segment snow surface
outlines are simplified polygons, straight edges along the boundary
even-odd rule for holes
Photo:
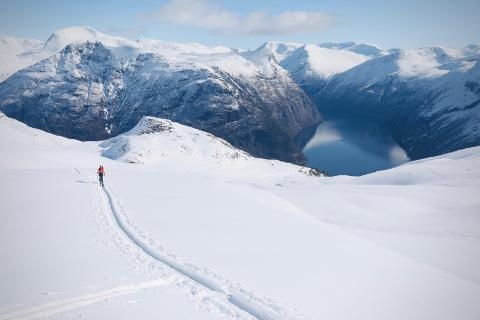
[[[434,158],[409,163],[393,169],[356,178],[344,176],[331,178],[310,176],[307,169],[289,164],[253,158],[213,136],[166,120],[145,117],[132,131],[103,142],[80,142],[51,135],[34,129],[0,114],[0,211],[2,215],[0,222],[0,319],[73,318],[106,319],[156,318],[179,319],[474,319],[480,318],[480,199],[480,147],[472,148]],[[95,171],[100,162],[106,167],[106,189],[98,187]]]
[[[368,60],[369,60],[369,57],[346,50],[342,50],[323,48],[316,45],[304,45],[282,62],[282,66],[288,70],[294,75],[299,72],[305,73],[306,76],[314,76],[323,78],[327,78],[339,73],[343,72]],[[298,61],[303,61],[299,65]]]
[[[18,62],[23,58],[18,58],[25,54],[33,50],[38,50],[43,44],[40,40],[28,39],[5,36],[0,36],[0,82],[4,80],[9,76],[15,72],[27,66],[29,62],[25,63]]]
[[[349,70],[339,76],[342,86],[357,84],[366,86],[388,80],[394,76],[411,81],[414,80],[428,80],[421,83],[424,86],[435,87],[436,84],[428,81],[437,79],[449,74],[459,72],[464,73],[474,67],[479,58],[478,53],[474,49],[467,50],[468,47],[461,49],[438,47],[429,47],[425,48],[404,50],[399,49],[388,55],[382,56],[376,59],[372,59]]]
[[[344,42],[342,43],[323,43],[318,46],[325,48],[339,50],[346,50],[354,52],[363,55],[371,57],[377,57],[388,54],[389,52],[376,45],[367,43],[351,42]]]

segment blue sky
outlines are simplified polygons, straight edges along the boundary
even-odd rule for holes
[[[480,0],[399,0],[395,1],[385,0],[298,0],[294,1],[282,0],[171,0],[167,1],[139,0],[73,0],[11,0],[1,0],[0,5],[0,34],[34,38],[45,40],[56,29],[76,25],[87,25],[106,33],[134,39],[143,37],[180,42],[197,42],[209,45],[221,44],[231,47],[254,48],[269,40],[292,41],[306,43],[361,41],[377,44],[385,48],[399,47],[404,48],[439,45],[460,47],[472,43],[480,44]]]

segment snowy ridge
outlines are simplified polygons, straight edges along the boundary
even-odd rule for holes
[[[13,57],[19,55],[29,53],[27,52],[33,51],[37,48],[41,47],[44,43],[42,41],[34,39],[20,38],[0,35],[0,58]],[[5,66],[2,62],[2,66]]]
[[[133,41],[118,37],[109,36],[89,27],[78,26],[61,29],[54,32],[47,41],[33,40],[28,40],[10,37],[5,41],[6,38],[0,38],[2,42],[2,52],[7,52],[9,56],[0,54],[0,82],[6,79],[17,71],[39,62],[56,54],[70,44],[86,42],[100,42],[113,51],[117,58],[124,61],[145,51],[140,45]]]
[[[275,61],[279,63],[283,61],[287,57],[293,53],[293,52],[304,45],[292,42],[285,42],[271,41],[264,44],[258,48],[254,50],[248,50],[241,53],[241,55],[254,62],[258,64],[262,63],[267,57],[272,57]]]
[[[6,79],[12,74],[17,71],[27,66],[33,62],[26,59],[28,61],[22,61],[25,60],[22,56],[28,55],[29,52],[39,50],[43,46],[43,42],[39,40],[19,38],[6,36],[0,36],[0,82]]]
[[[144,47],[144,48],[151,52],[166,55],[198,55],[215,54],[230,53],[234,50],[223,46],[218,46],[210,47],[197,43],[191,43],[187,44],[183,43],[175,43],[152,39],[145,39],[143,38],[136,41]]]
[[[117,137],[108,140],[100,145],[106,149],[102,152],[102,155],[111,159],[132,163],[152,163],[160,161],[164,158],[174,159],[188,161],[214,162],[219,163],[226,161],[233,161],[241,159],[246,160],[250,155],[233,147],[227,142],[208,133],[167,120],[151,117],[144,117],[140,121],[133,129]]]
[[[345,50],[331,49],[315,45],[305,45],[298,49],[282,61],[281,65],[291,73],[294,78],[298,83],[302,83],[313,80],[311,78],[328,78],[336,74],[341,73],[370,59],[368,56]]]
[[[143,117],[133,129],[123,134],[100,143],[99,145],[102,149],[101,155],[110,159],[133,164],[155,165],[166,166],[173,162],[177,166],[183,166],[188,167],[191,162],[195,163],[206,170],[213,170],[230,175],[236,175],[236,172],[248,168],[262,174],[273,174],[279,171],[293,175],[318,176],[322,174],[317,170],[273,160],[258,159],[245,152],[234,147],[224,140],[202,131],[169,120],[152,117]]]
[[[319,47],[337,50],[346,50],[370,57],[377,57],[388,54],[388,51],[385,50],[376,45],[367,43],[351,42],[345,42],[341,43],[323,43],[319,45]]]
[[[474,64],[472,61],[478,53],[474,50],[459,49],[439,47],[429,47],[425,48],[406,50],[397,50],[390,54],[364,63],[346,72],[338,77],[343,86],[350,85],[372,85],[382,81],[385,81],[394,76],[410,80],[434,79],[456,71],[464,72],[472,68]],[[428,86],[429,84],[423,84]]]

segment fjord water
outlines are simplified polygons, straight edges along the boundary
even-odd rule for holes
[[[330,175],[350,175],[357,176],[394,167],[409,161],[407,154],[392,138],[390,134],[386,131],[373,124],[363,122],[360,124],[342,121],[325,121],[318,126],[315,133],[305,146],[303,152],[308,161],[306,165],[325,171]]]

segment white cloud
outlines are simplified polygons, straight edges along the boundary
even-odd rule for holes
[[[198,27],[224,34],[237,34],[256,35],[263,34],[274,35],[308,33],[322,31],[332,23],[332,17],[317,11],[288,11],[275,15],[271,15],[261,11],[256,11],[243,16],[228,10],[209,0],[171,0],[161,7],[158,11],[153,14],[154,18],[162,22],[180,26]]]
[[[154,17],[160,20],[160,21],[182,26],[190,26],[208,29],[212,29],[231,28],[238,24],[239,20],[238,16],[231,12],[223,9],[219,6],[207,0],[173,0],[168,2],[163,6],[158,11],[154,13]]]

